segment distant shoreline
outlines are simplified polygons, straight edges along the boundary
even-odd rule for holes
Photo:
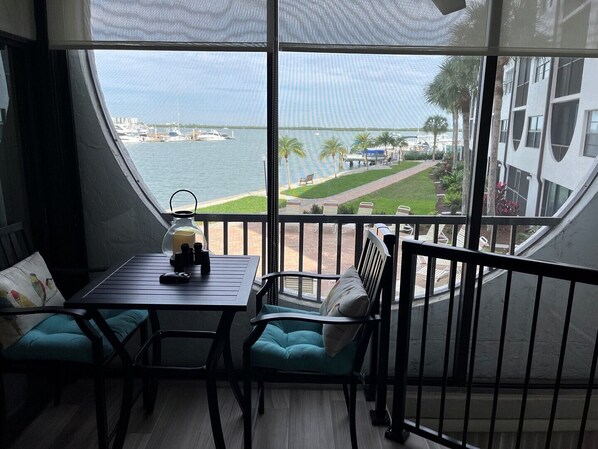
[[[337,127],[316,127],[286,126],[282,126],[278,129],[289,130],[306,130],[323,131],[327,130],[336,131],[375,132],[381,131],[398,132],[423,132],[421,128],[414,127],[410,128],[388,128],[354,127],[347,128]],[[180,128],[190,129],[195,128],[226,129],[268,129],[264,126],[254,126],[250,125],[242,126],[229,125],[195,124],[179,124]],[[168,128],[173,124],[155,124],[151,123],[151,126]],[[444,133],[453,132],[450,128]]]

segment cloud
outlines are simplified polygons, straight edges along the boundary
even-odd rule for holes
[[[146,123],[163,123],[178,120],[183,123],[242,125],[266,125],[266,53],[129,51],[113,51],[104,50],[94,52],[101,89],[111,116],[135,116]],[[443,58],[434,56],[298,53],[282,52],[280,56],[280,123],[284,126],[341,127],[420,127],[427,117],[440,112],[437,108],[428,105],[423,98],[423,90],[436,74]]]

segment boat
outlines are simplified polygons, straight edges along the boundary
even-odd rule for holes
[[[124,143],[142,142],[142,138],[139,134],[137,130],[135,130],[123,124],[114,124],[115,129],[120,140]]]
[[[164,137],[164,141],[167,142],[171,142],[186,141],[187,139],[180,131],[179,127],[178,125],[174,125],[168,130],[168,134]]]
[[[195,140],[200,141],[219,141],[226,140],[227,138],[228,137],[221,134],[216,130],[212,129],[208,131],[203,131],[203,130],[196,134],[195,139]]]

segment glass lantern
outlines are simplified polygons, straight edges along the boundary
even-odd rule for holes
[[[205,239],[202,231],[194,222],[195,211],[198,204],[196,196],[189,190],[182,189],[174,192],[170,199],[170,208],[173,219],[172,224],[166,232],[162,242],[162,252],[173,261],[175,252],[181,252],[181,245],[187,243],[192,250],[194,243],[202,243],[205,250],[206,244]],[[195,201],[195,206],[193,211],[173,211],[172,199],[180,192],[186,192],[192,195]]]

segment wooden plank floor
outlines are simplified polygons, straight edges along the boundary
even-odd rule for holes
[[[348,417],[342,390],[328,389],[287,389],[274,386],[266,391],[265,414],[258,418],[254,439],[254,449],[349,449],[350,445]],[[154,413],[147,417],[142,409],[140,400],[135,404],[124,449],[206,449],[214,447],[207,405],[205,386],[203,382],[162,381]],[[57,406],[49,405],[42,413],[13,443],[9,449],[92,449],[97,448],[97,436],[95,432],[95,412],[91,383],[81,381],[64,389],[61,404]],[[369,411],[374,405],[364,401],[363,395],[359,395],[357,403],[357,435],[360,449],[387,449],[396,448],[419,449],[440,449],[440,446],[412,435],[404,446],[384,438],[385,427],[372,427],[369,421]],[[242,414],[228,386],[223,382],[219,392],[220,409],[226,445],[230,449],[242,449]],[[115,421],[118,410],[118,388],[110,388],[109,405],[110,419]]]

